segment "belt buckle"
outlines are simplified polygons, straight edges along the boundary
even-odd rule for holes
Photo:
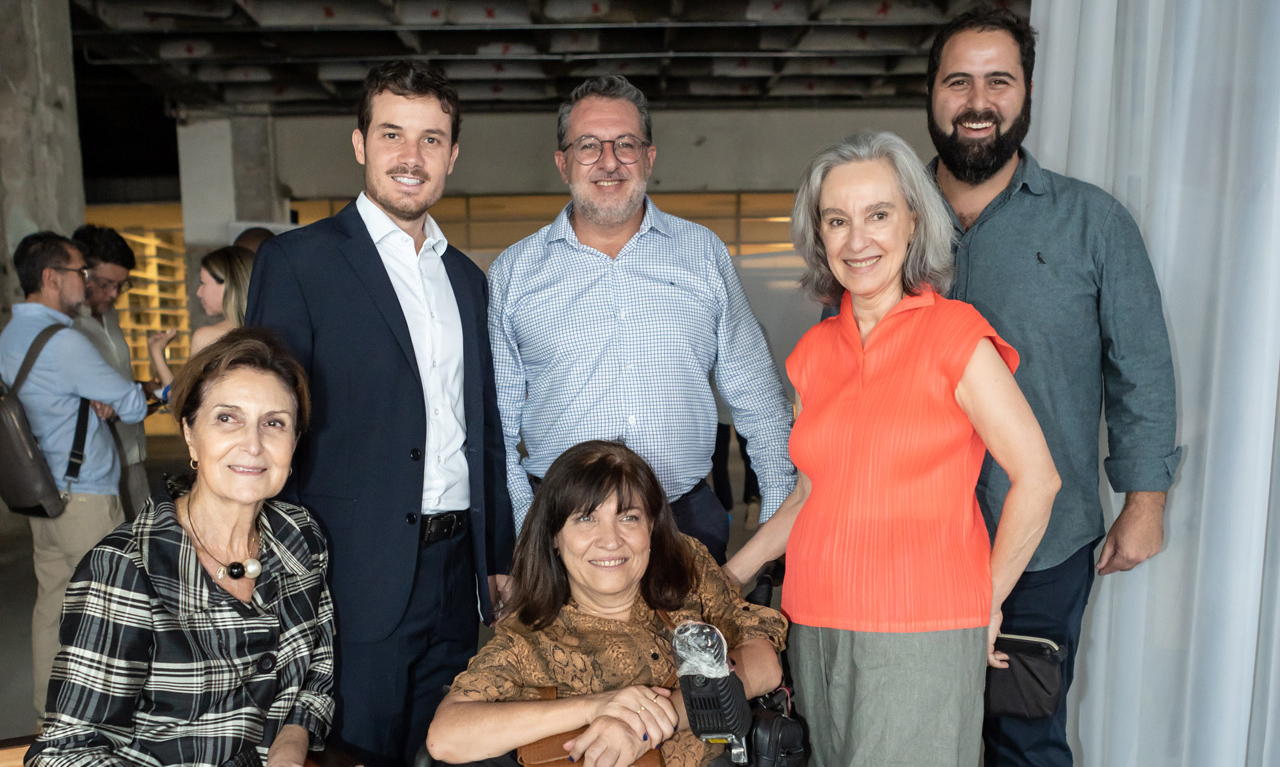
[[[436,515],[429,515],[426,519],[424,540],[429,544],[449,539],[457,533],[460,521],[459,515],[455,513],[448,513]]]

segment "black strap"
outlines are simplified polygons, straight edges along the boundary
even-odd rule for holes
[[[22,362],[11,387],[11,391],[16,395],[18,390],[24,382],[40,353],[50,338],[66,326],[55,324],[44,329],[37,335]]]
[[[69,483],[78,481],[80,470],[85,459],[84,448],[87,435],[88,418],[90,406],[90,400],[80,397],[80,405],[77,417],[75,433],[66,471],[64,477]]]
[[[87,436],[88,417],[90,406],[90,400],[81,397],[74,438],[65,477],[68,482],[74,482],[78,480],[81,467],[85,459],[84,448]],[[24,382],[39,355],[51,337],[66,326],[59,324],[53,324],[42,330],[34,339],[15,377],[11,390],[16,395],[19,389]]]

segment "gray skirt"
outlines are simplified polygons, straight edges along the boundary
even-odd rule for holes
[[[857,632],[792,624],[788,652],[794,678],[797,710],[808,722],[812,749],[811,767],[975,767],[979,764],[986,662],[987,628],[911,633]]]

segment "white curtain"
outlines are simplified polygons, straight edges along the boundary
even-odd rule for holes
[[[1185,457],[1167,506],[1165,551],[1133,572],[1103,577],[1094,592],[1070,708],[1077,763],[1086,767],[1278,767],[1280,761],[1280,410],[1280,3],[1276,0],[1032,0],[1032,23],[1040,31],[1029,147],[1045,167],[1096,183],[1121,199],[1140,222],[1161,285],[1177,373],[1180,441]]]

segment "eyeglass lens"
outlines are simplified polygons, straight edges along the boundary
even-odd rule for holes
[[[592,165],[599,161],[603,153],[603,144],[612,144],[614,155],[619,163],[626,164],[633,164],[638,160],[645,144],[640,138],[628,134],[613,140],[600,140],[593,136],[583,136],[576,140],[572,145],[575,158],[580,164]]]

